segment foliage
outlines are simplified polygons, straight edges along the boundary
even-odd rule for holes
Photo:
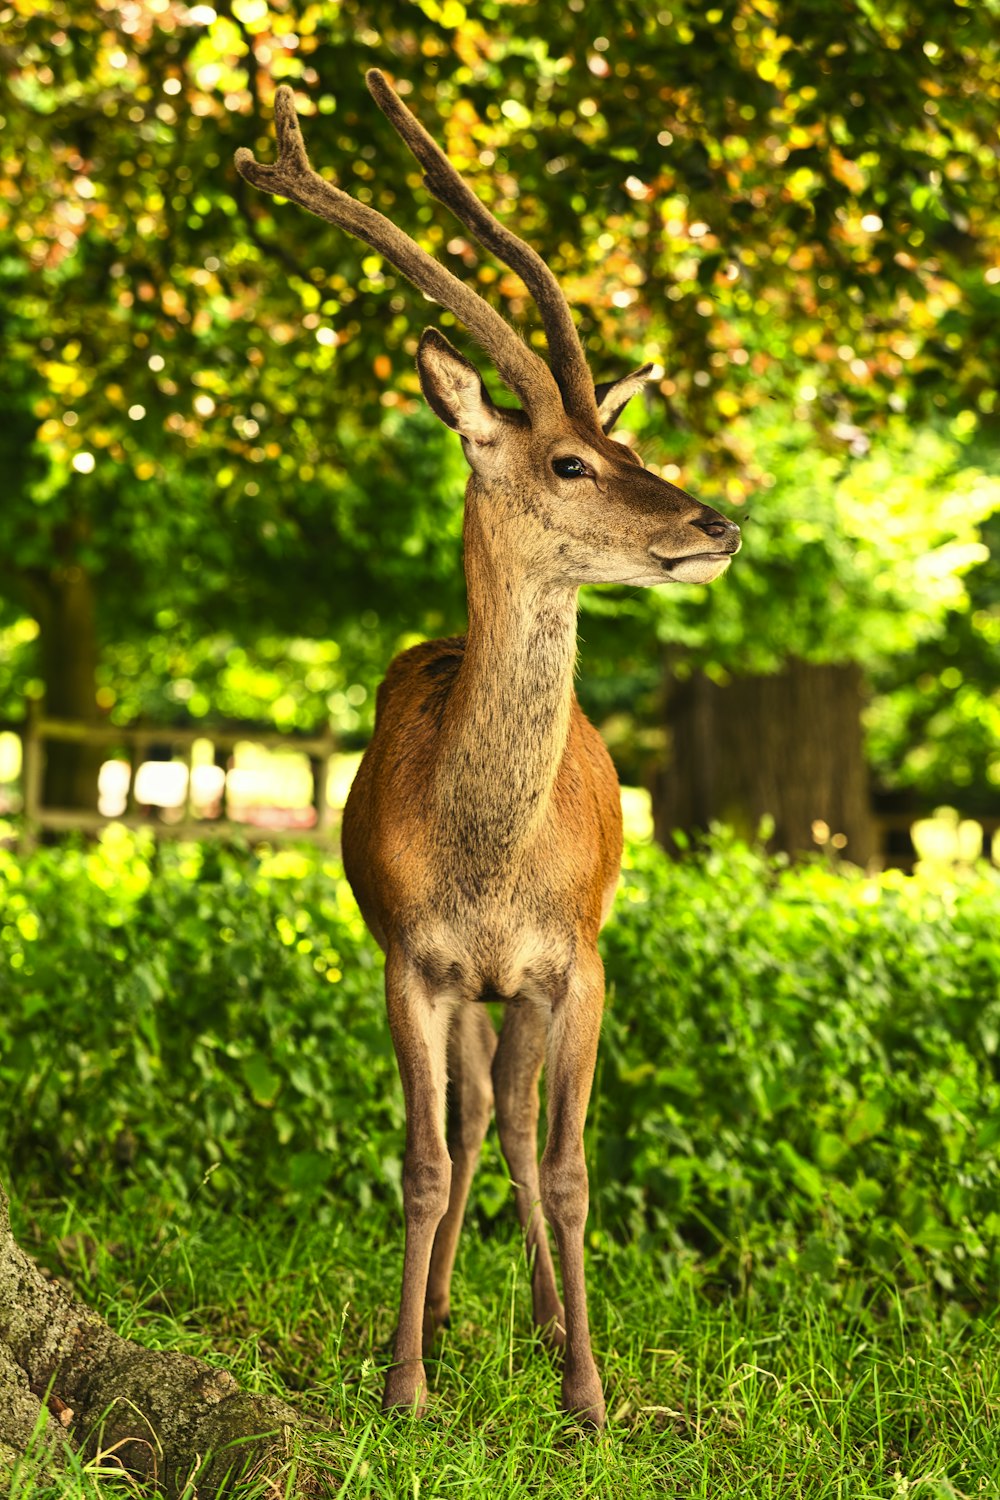
[[[94,578],[101,637],[118,643],[151,632],[165,610],[197,632],[232,632],[246,651],[261,634],[330,637],[376,598],[387,641],[456,613],[457,450],[417,422],[413,347],[429,313],[391,270],[340,232],[248,192],[230,165],[236,144],[269,151],[267,116],[276,81],[298,86],[315,155],[362,196],[389,212],[536,336],[535,316],[516,277],[498,271],[428,202],[404,153],[364,93],[364,67],[385,66],[486,198],[540,247],[565,282],[599,373],[658,354],[669,367],[657,394],[660,427],[678,434],[676,473],[742,510],[751,499],[758,537],[779,535],[756,502],[758,464],[737,420],[814,395],[799,421],[820,436],[904,410],[917,422],[942,410],[972,428],[994,412],[998,232],[992,98],[998,85],[997,35],[988,7],[943,0],[832,8],[815,0],[729,1],[715,9],[619,4],[605,37],[592,6],[339,4],[107,5],[16,0],[5,13],[10,55],[0,91],[9,152],[0,197],[0,278],[7,352],[0,380],[6,420],[0,450],[10,494],[0,517],[0,587],[9,605],[43,619],[52,590],[76,567]],[[104,696],[136,702],[122,679],[103,682]],[[788,533],[772,554],[777,571],[789,564]],[[809,621],[797,650],[813,650],[817,630]],[[818,558],[826,533],[802,546]]]
[[[727,420],[808,364],[817,364],[823,393],[874,408],[924,387],[991,411],[990,335],[996,278],[983,279],[997,242],[990,92],[997,85],[997,38],[987,10],[949,0],[836,10],[803,0],[656,11],[629,2],[617,7],[612,37],[599,36],[589,7],[466,5],[416,8],[241,3],[224,11],[166,3],[139,13],[60,0],[50,11],[14,4],[8,19],[17,52],[4,96],[9,125],[36,148],[10,165],[11,280],[16,288],[30,266],[61,299],[35,369],[55,397],[52,461],[65,463],[90,440],[124,466],[216,433],[238,466],[275,462],[279,453],[251,455],[263,422],[229,406],[249,355],[276,342],[285,352],[279,371],[248,361],[287,398],[274,403],[303,430],[324,382],[350,383],[376,401],[400,375],[411,392],[412,309],[378,259],[325,225],[281,216],[243,190],[229,163],[235,145],[259,140],[274,83],[291,80],[309,102],[316,156],[530,318],[516,280],[479,263],[475,250],[401,190],[409,158],[374,116],[362,80],[366,65],[386,66],[431,121],[442,116],[451,152],[501,210],[516,198],[523,225],[568,281],[593,346],[670,338],[668,395],[700,430]],[[133,351],[163,355],[129,392],[104,383]],[[62,395],[85,402],[74,431],[61,424]],[[155,420],[127,419],[128,403],[141,403]],[[224,375],[204,358],[212,347],[226,354]],[[26,287],[23,316],[44,315]],[[976,347],[963,347],[961,330],[978,325]],[[183,420],[160,431],[163,416],[180,406]],[[60,343],[75,322],[76,346]]]
[[[979,529],[1000,506],[1000,480],[991,473],[993,454],[968,454],[959,425],[950,432],[893,422],[872,441],[853,427],[821,445],[801,405],[794,419],[787,411],[732,428],[729,443],[741,449],[761,492],[740,516],[745,536],[744,553],[718,586],[699,589],[667,587],[641,594],[613,591],[614,609],[673,646],[686,648],[674,670],[700,666],[716,673],[773,672],[790,654],[814,661],[858,661],[870,670],[941,634],[944,620],[968,603],[961,575],[988,557]],[[698,494],[713,505],[724,501],[725,488],[707,474]],[[587,607],[603,615],[610,606],[590,596]],[[654,441],[659,435],[653,422],[647,430]]]
[[[325,1185],[333,1162],[339,1192],[359,1204],[400,1170],[384,1155],[401,1150],[402,1106],[392,1085],[394,1060],[383,1022],[376,958],[336,865],[282,852],[260,864],[251,854],[241,860],[212,849],[150,851],[120,831],[104,837],[99,849],[40,853],[22,874],[10,856],[5,857],[5,912],[11,994],[2,1019],[8,1160],[31,1159],[48,1136],[57,1147],[53,1165],[79,1179],[101,1160],[125,1159],[164,1193],[183,1197],[194,1192],[206,1172],[224,1163],[217,1184],[224,1193],[262,1185],[294,1201],[316,1195]],[[60,975],[69,951],[77,952],[72,1000]],[[55,1029],[46,1009],[54,1000],[62,1017]]]
[[[968,606],[948,613],[939,632],[908,655],[881,663],[873,676],[876,696],[869,712],[868,742],[883,783],[907,790],[926,801],[960,799],[963,807],[987,810],[994,804],[1000,776],[1000,516],[995,515],[983,529],[983,539],[990,552],[989,558],[966,575]]]
[[[878,881],[832,871],[821,864],[786,870],[724,839],[700,857],[675,867],[653,850],[636,855],[625,885],[622,915],[606,934],[607,968],[616,988],[605,1028],[598,1130],[603,1147],[599,1192],[610,1218],[655,1223],[657,1234],[697,1243],[749,1277],[761,1261],[786,1257],[789,1273],[834,1278],[846,1259],[945,1287],[995,1281],[1000,1220],[996,1214],[997,1055],[1000,1044],[1000,955],[994,938],[999,887],[993,874],[939,887],[891,872]]]
[[[869,764],[882,788],[911,788],[932,806],[959,796],[965,806],[990,807],[1000,773],[996,747],[1000,741],[1000,593],[996,555],[1000,537],[1000,485],[996,451],[960,419],[916,428],[896,417],[869,434],[846,422],[818,436],[809,412],[815,387],[804,385],[810,399],[733,424],[727,439],[754,491],[739,512],[744,548],[725,577],[710,588],[584,590],[582,598],[584,657],[579,696],[608,739],[626,781],[648,781],[650,762],[663,762],[663,736],[648,731],[662,716],[662,667],[678,678],[700,668],[722,683],[732,675],[775,671],[791,655],[813,662],[859,662],[872,685],[873,699],[867,718]],[[673,479],[685,446],[652,409],[639,424],[636,442],[646,460]],[[725,510],[728,480],[697,456],[686,467],[698,497]]]
[[[819,1277],[832,1287],[861,1263],[906,1280],[980,1296],[1000,1272],[997,1151],[1000,959],[995,939],[1000,887],[986,874],[943,885],[892,876],[875,882],[812,865],[792,871],[736,844],[718,844],[676,866],[655,851],[634,849],[605,947],[610,997],[590,1129],[595,1226],[636,1236],[675,1263],[708,1257],[726,1279]],[[154,1195],[182,1204],[202,1190],[227,1203],[283,1202],[299,1212],[326,1203],[338,1214],[398,1196],[404,1118],[382,1007],[379,962],[335,863],[320,855],[227,853],[214,848],[155,849],[111,829],[96,848],[2,857],[0,929],[5,992],[0,1014],[0,1153],[24,1184],[89,1191],[102,1183],[131,1202]],[[493,1220],[507,1199],[506,1173],[491,1142],[473,1193],[482,1220]]]

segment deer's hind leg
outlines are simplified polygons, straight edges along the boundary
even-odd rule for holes
[[[592,1087],[604,999],[604,977],[600,958],[595,948],[580,955],[566,995],[554,1005],[547,1049],[547,1141],[540,1167],[542,1202],[556,1235],[561,1265],[566,1316],[566,1336],[562,1399],[563,1407],[599,1427],[604,1425],[605,1407],[600,1380],[591,1349],[584,1271],[584,1233],[589,1197],[583,1134],[587,1107]]]
[[[487,1009],[477,1002],[463,1002],[454,1015],[448,1043],[448,1124],[447,1141],[452,1163],[451,1185],[448,1207],[435,1236],[428,1281],[424,1323],[424,1348],[427,1353],[437,1329],[448,1321],[450,1310],[450,1283],[469,1190],[493,1109],[491,1066],[498,1041]]]
[[[541,1205],[538,1159],[539,1078],[546,1052],[547,1015],[540,1006],[525,999],[507,1006],[492,1069],[500,1143],[515,1189],[516,1203],[531,1271],[533,1318],[552,1344],[561,1348],[565,1339],[565,1317],[556,1285],[553,1262]]]

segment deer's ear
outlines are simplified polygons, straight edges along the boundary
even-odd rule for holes
[[[616,381],[597,384],[594,389],[600,423],[605,434],[610,433],[629,400],[640,391],[648,380],[656,376],[658,368],[655,364],[648,364]]]
[[[499,434],[503,418],[487,392],[476,368],[456,350],[437,329],[425,329],[421,337],[417,357],[418,373],[423,393],[433,411],[448,426],[472,443],[483,445],[492,443]]]

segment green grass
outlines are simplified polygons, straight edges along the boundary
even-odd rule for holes
[[[691,1263],[668,1275],[661,1256],[596,1235],[588,1263],[594,1339],[608,1398],[609,1428],[595,1437],[558,1414],[558,1369],[531,1332],[525,1270],[516,1232],[505,1227],[486,1240],[473,1220],[462,1239],[453,1298],[453,1325],[428,1366],[432,1400],[426,1420],[381,1417],[377,1402],[393,1324],[402,1228],[384,1209],[343,1218],[247,1220],[200,1211],[180,1225],[150,1216],[35,1205],[17,1218],[21,1239],[124,1333],[148,1344],[198,1354],[225,1364],[249,1387],[277,1391],[329,1430],[303,1442],[303,1461],[319,1471],[330,1496],[414,1499],[433,1496],[702,1497],[706,1500],[863,1500],[867,1497],[994,1497],[1000,1494],[1000,1340],[996,1323],[971,1318],[919,1288],[902,1297],[882,1281],[856,1279],[834,1291],[813,1280],[793,1299],[768,1290],[736,1299]],[[23,1469],[12,1490],[13,1500],[109,1500],[134,1491],[90,1467],[46,1484]]]

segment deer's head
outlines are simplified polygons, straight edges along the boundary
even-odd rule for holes
[[[451,311],[465,325],[520,401],[518,408],[495,405],[474,366],[435,329],[425,330],[418,350],[418,370],[424,395],[437,416],[459,434],[472,471],[467,500],[479,524],[540,579],[563,584],[613,582],[652,585],[667,581],[707,583],[722,573],[741,544],[738,526],[644,468],[637,456],[609,435],[628,400],[642,388],[652,369],[649,365],[619,380],[595,386],[566,300],[553,273],[532,248],[496,220],[376,69],[366,77],[372,96],[425,170],[425,182],[482,244],[522,278],[539,308],[548,342],[549,364],[525,344],[495,309],[377,211],[355,200],[311,169],[288,86],[281,86],[274,97],[278,158],[273,166],[258,164],[247,149],[236,152],[236,168],[254,186],[288,198],[355,235],[391,261],[423,293]]]

